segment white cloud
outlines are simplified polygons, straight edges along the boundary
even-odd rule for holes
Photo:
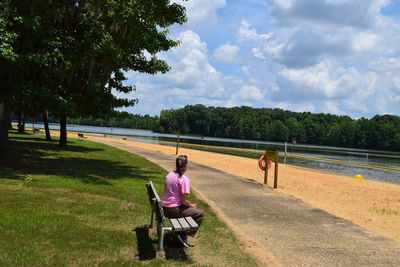
[[[284,10],[288,10],[293,7],[294,1],[292,0],[274,0],[275,4],[280,7],[280,8]]]
[[[251,85],[253,86],[243,85],[235,96],[240,99],[249,100],[260,100],[263,98],[263,94],[260,89],[256,86]]]
[[[328,57],[333,57],[343,59],[358,57],[364,57],[367,52],[370,55],[380,55],[390,48],[383,42],[384,36],[382,33],[372,32],[358,32],[353,29],[347,28],[339,28],[334,30],[328,29],[320,29],[306,28],[296,28],[289,33],[286,31],[283,37],[279,32],[263,44],[255,46],[252,51],[254,57],[261,59],[271,59],[288,67],[304,67],[313,65]]]
[[[185,6],[188,20],[185,26],[189,28],[196,28],[208,26],[216,24],[218,21],[217,9],[222,8],[226,5],[226,0],[189,0],[191,1],[174,0],[173,2],[179,3],[181,5]]]
[[[392,85],[395,91],[400,94],[400,78],[399,76],[395,76],[394,78],[393,76],[391,80],[392,84]]]
[[[245,20],[242,20],[241,24],[238,30],[238,36],[239,40],[244,41],[244,40],[259,41],[266,40],[270,38],[272,34],[273,33],[265,34],[259,34],[256,29],[252,28],[251,27],[250,23]]]
[[[314,66],[300,69],[290,69],[286,68],[278,73],[277,82],[280,89],[279,92],[274,93],[274,99],[285,99],[291,102],[300,102],[306,100],[320,100],[345,99],[349,97],[360,88],[362,88],[363,92],[368,94],[369,90],[368,89],[373,87],[377,79],[376,74],[372,73],[363,74],[353,68],[343,68],[333,64],[329,61],[324,61]]]
[[[386,6],[391,1],[385,0],[354,0],[350,1],[342,0],[338,1],[316,0],[267,0],[267,2],[270,6],[270,11],[274,18],[277,24],[287,26],[292,26],[296,27],[300,24],[315,24],[313,23],[323,24],[336,27],[345,26],[360,28],[369,28],[374,22],[375,18],[379,13],[382,7]]]
[[[225,44],[226,45],[222,45],[215,50],[213,55],[216,60],[219,61],[224,62],[228,62],[233,63],[238,61],[238,54],[240,49],[241,48],[235,45]]]
[[[369,64],[369,67],[374,70],[379,71],[385,72],[390,71],[396,71],[400,72],[400,58],[389,57],[389,58],[380,57],[380,58],[374,61]]]
[[[281,102],[277,102],[279,103],[276,103],[276,107],[286,110],[289,110],[297,112],[315,112],[316,110],[313,104],[311,103],[305,103],[297,104]]]
[[[248,76],[250,76],[250,71],[248,66],[242,66],[241,68],[242,72]]]
[[[171,71],[164,75],[159,75],[158,79],[165,83],[184,89],[196,89],[192,94],[200,95],[206,92],[213,96],[223,93],[223,88],[220,83],[221,73],[217,72],[215,68],[209,63],[207,52],[207,45],[201,41],[199,35],[189,30],[187,30],[179,34],[179,38],[182,43],[180,46],[172,50],[171,53],[165,56],[171,67]]]
[[[394,54],[399,51],[400,35],[400,24],[396,21],[381,14],[380,10],[391,2],[387,0],[356,0],[352,1],[342,0],[292,0],[288,1],[274,0],[267,0],[272,21],[275,25],[270,34],[264,35],[269,37],[262,40],[259,33],[244,19],[239,29],[239,35],[240,39],[252,40],[256,44],[250,49],[256,59],[273,60],[288,67],[305,67],[313,65],[330,57],[337,59],[347,60],[362,59],[368,57]]]
[[[329,113],[334,114],[343,115],[344,112],[343,111],[340,107],[339,104],[339,102],[333,101],[324,101],[322,104],[322,108],[324,111],[324,113]]]
[[[257,1],[266,1],[265,10],[246,12],[238,11],[231,13],[229,7],[239,8],[248,4],[240,5],[241,1],[210,0],[198,1],[192,0],[183,3],[187,7],[189,22],[183,26],[184,31],[175,35],[183,42],[180,46],[162,55],[171,67],[171,71],[163,75],[134,75],[129,79],[135,82],[137,89],[135,96],[139,98],[139,104],[134,108],[143,113],[158,115],[161,109],[182,107],[191,104],[226,106],[247,105],[257,107],[278,107],[295,111],[325,112],[350,115],[355,117],[386,113],[400,114],[400,23],[395,18],[382,15],[380,10],[391,2],[387,0],[259,0],[252,2],[253,7]],[[210,64],[210,58],[216,61],[236,64]],[[226,6],[226,10],[217,11]]]
[[[189,30],[187,30],[178,34],[177,39],[181,40],[181,45],[173,49],[169,52],[161,55],[163,59],[169,63],[171,69],[167,74],[147,75],[137,75],[137,80],[136,84],[139,103],[133,108],[139,111],[137,112],[158,115],[161,109],[178,108],[191,104],[202,104],[209,105],[213,103],[217,105],[225,105],[224,99],[230,98],[234,89],[241,85],[241,80],[235,77],[224,76],[213,67],[209,62],[206,43],[202,42],[198,34]],[[131,80],[135,80],[133,76]],[[149,92],[150,89],[153,93]]]
[[[254,58],[259,59],[265,60],[267,59],[267,55],[266,57],[260,47],[254,47],[256,48],[252,48],[252,53]]]
[[[356,53],[360,53],[373,52],[377,50],[377,47],[379,50],[379,43],[381,42],[380,37],[378,34],[367,32],[361,32],[354,37],[352,41],[352,50]]]

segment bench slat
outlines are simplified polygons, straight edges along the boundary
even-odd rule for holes
[[[183,230],[187,230],[190,229],[190,226],[185,219],[186,218],[178,218],[178,220],[181,225],[183,229]]]
[[[192,229],[196,229],[198,228],[198,224],[196,223],[192,217],[185,217],[185,218],[189,225]]]
[[[170,221],[175,231],[180,231],[182,230],[182,226],[180,224],[177,219],[173,218],[171,219],[170,220]]]

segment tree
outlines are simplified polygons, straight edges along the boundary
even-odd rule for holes
[[[62,79],[58,93],[62,98],[59,104],[60,110],[61,131],[60,144],[66,139],[63,135],[67,115],[94,115],[98,116],[111,111],[116,107],[129,106],[136,103],[136,99],[119,99],[114,96],[113,91],[128,93],[132,91],[134,87],[122,84],[126,79],[124,72],[130,70],[154,74],[160,72],[164,73],[169,70],[167,63],[157,58],[157,53],[168,50],[179,43],[167,38],[167,27],[175,23],[182,23],[186,20],[183,6],[163,1],[122,0],[124,1],[96,1],[92,2],[80,1],[74,4],[67,2],[58,11],[63,19],[58,21],[60,30],[59,34],[62,44],[59,48],[63,55],[67,55],[59,68]]]
[[[349,117],[347,116],[343,116],[339,122],[339,143],[336,145],[339,145],[347,147],[354,147],[356,131],[356,125],[354,121]]]
[[[325,135],[325,129],[324,125],[317,122],[312,119],[316,119],[309,116],[303,121],[303,125],[306,133],[306,140],[305,142],[309,144],[319,144],[319,145],[323,144]]]
[[[129,93],[134,90],[133,86],[125,85],[125,74],[128,70],[153,74],[168,71],[169,67],[166,62],[157,58],[157,54],[178,45],[178,42],[168,38],[167,26],[177,23],[181,24],[186,20],[184,7],[166,0],[153,1],[131,0],[110,1],[106,0],[87,1],[83,0],[67,1],[29,0],[21,1],[1,0],[0,38],[7,41],[2,46],[1,63],[3,68],[0,74],[5,83],[0,99],[3,104],[1,114],[7,114],[8,106],[16,105],[16,98],[28,103],[35,96],[46,96],[47,101],[39,97],[39,103],[49,103],[42,112],[49,110],[60,117],[60,146],[66,145],[66,122],[68,116],[105,116],[118,107],[134,105],[137,99],[117,98],[115,92]],[[5,14],[13,11],[12,15]]]
[[[289,130],[287,126],[281,121],[280,120],[276,120],[272,122],[270,130],[271,132],[272,141],[283,142],[287,142],[289,137]]]
[[[306,141],[306,132],[304,126],[300,123],[298,122],[296,118],[292,117],[288,119],[287,119],[285,124],[288,128],[289,132],[289,141],[293,141],[300,142],[302,143]]]
[[[0,81],[2,81],[2,87],[0,91],[0,155],[4,155],[8,150],[8,131],[11,111],[9,101],[11,97],[11,92],[4,90],[6,79],[7,77],[6,66],[11,64],[17,60],[17,54],[13,48],[13,44],[17,36],[15,32],[12,31],[8,28],[19,18],[15,18],[13,12],[9,9],[10,1],[6,1],[2,0],[4,1],[0,1]]]
[[[340,127],[338,123],[333,123],[328,127],[327,132],[325,138],[325,144],[329,145],[336,146],[340,145],[341,141],[340,136]]]
[[[187,121],[186,125],[188,125],[188,131],[186,132],[189,132],[206,136],[207,135],[209,135],[210,129],[210,122],[211,124],[209,109],[204,106],[205,105],[198,105],[200,104],[193,106],[185,106],[183,110],[183,115],[182,113],[181,117],[186,117],[186,121]]]

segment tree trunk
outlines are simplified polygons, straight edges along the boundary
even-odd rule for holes
[[[45,129],[46,140],[49,141],[51,141],[51,137],[49,128],[48,119],[48,111],[43,111],[42,113],[43,121]]]
[[[0,102],[0,156],[4,156],[8,151],[9,147],[8,146],[8,131],[10,116],[10,112],[5,102]]]
[[[68,145],[67,144],[67,137],[66,122],[67,116],[65,114],[61,114],[60,119],[60,134],[59,145],[60,147]]]
[[[18,133],[24,133],[25,131],[25,120],[24,115],[22,110],[21,109],[18,113]]]

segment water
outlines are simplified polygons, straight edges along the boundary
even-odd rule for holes
[[[345,161],[400,169],[400,153],[386,151],[333,147],[296,144],[287,144],[287,155],[297,155],[329,159]],[[359,174],[366,178],[400,184],[400,172],[369,167],[350,165],[324,161],[304,159],[289,157],[280,157],[280,162],[292,165],[353,176]],[[189,143],[189,145],[180,145],[186,147],[191,147],[190,144],[201,144],[211,146],[217,146],[231,148],[238,148],[256,151],[258,153],[231,151],[222,149],[205,147],[206,148],[192,147],[192,148],[210,151],[237,155],[254,158],[259,158],[266,149],[277,149],[282,154],[286,148],[284,143],[232,139],[194,136],[189,136],[180,136],[180,142],[185,143]],[[72,131],[101,134],[107,134],[111,138],[116,138],[121,139],[123,135],[127,140],[137,138],[147,139],[144,142],[174,146],[176,144],[166,144],[161,141],[169,141],[176,142],[176,135],[168,134],[161,134],[146,130],[129,129],[75,125],[67,125],[67,130]],[[50,129],[59,129],[59,124],[49,124]],[[35,124],[35,128],[43,128],[43,124]],[[26,127],[32,127],[32,124],[27,124]]]

